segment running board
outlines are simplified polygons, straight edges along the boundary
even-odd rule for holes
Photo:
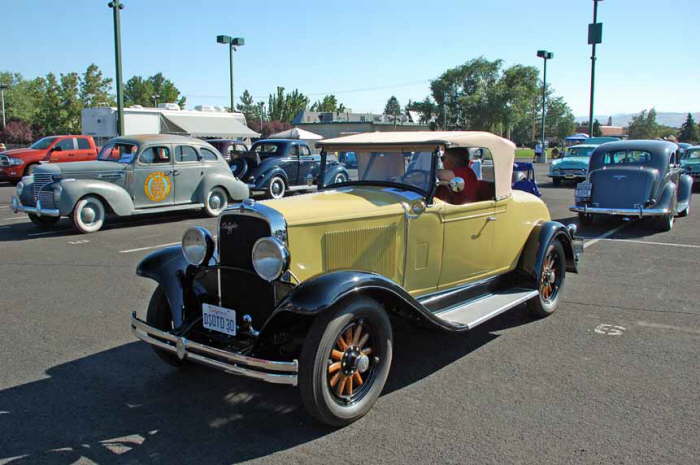
[[[204,208],[204,203],[189,203],[187,204],[183,204],[173,205],[162,207],[150,207],[134,209],[132,215],[159,213],[179,211],[198,209]]]
[[[538,290],[519,288],[512,288],[498,291],[470,301],[450,307],[434,314],[436,316],[451,325],[471,329],[508,310],[533,298],[538,296]]]

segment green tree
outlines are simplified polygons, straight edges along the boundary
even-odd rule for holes
[[[422,101],[410,102],[405,107],[406,111],[416,111],[420,113],[420,123],[427,124],[431,123],[437,115],[438,108],[435,102],[430,98],[432,97],[428,96]]]
[[[678,138],[680,142],[695,142],[699,140],[698,133],[698,127],[694,120],[692,113],[688,113],[686,120],[682,125],[678,134]]]
[[[260,106],[254,102],[254,98],[253,97],[248,90],[245,90],[239,98],[241,103],[237,104],[236,109],[245,115],[247,121],[249,122],[260,119]]]
[[[599,137],[602,135],[600,122],[596,119],[595,118],[592,128],[592,132],[591,136],[594,137]]]
[[[395,96],[391,96],[388,100],[385,106],[384,114],[393,116],[401,114],[401,107],[398,100]]]
[[[278,121],[291,123],[297,114],[302,111],[306,110],[309,102],[308,98],[296,89],[290,93],[286,93],[284,87],[277,87],[275,94],[270,94],[268,98],[268,116],[271,121]]]
[[[61,89],[55,75],[49,72],[40,82],[42,98],[39,102],[36,115],[33,122],[40,128],[42,133],[47,134],[60,134],[61,124],[60,108],[62,99],[61,94]]]
[[[335,96],[331,94],[325,96],[320,100],[313,103],[310,107],[310,111],[329,112],[344,112],[349,111],[343,104],[339,102]]]
[[[659,127],[656,121],[656,112],[653,107],[650,111],[644,110],[634,117],[631,121],[628,128],[629,139],[652,139],[658,136]]]
[[[31,80],[25,80],[20,73],[0,72],[0,84],[8,86],[4,92],[5,102],[6,120],[15,119],[30,123],[34,123],[35,117],[38,111],[39,102],[42,100],[42,79],[38,78]]]
[[[83,74],[80,84],[80,97],[83,107],[89,108],[92,107],[109,107],[116,104],[114,99],[110,93],[112,82],[112,78],[105,78],[97,65],[91,63]]]
[[[60,132],[70,134],[79,134],[81,127],[81,113],[83,106],[79,96],[80,92],[80,78],[78,74],[74,73],[62,74],[60,78],[60,88],[59,92],[60,100],[60,105],[58,109],[60,125]]]
[[[134,76],[127,81],[124,86],[124,98],[126,106],[137,105],[141,105],[145,107],[152,107],[154,103],[154,96],[158,95],[157,100],[160,103],[168,102],[177,103],[183,109],[186,103],[186,99],[175,86],[172,82],[164,77],[161,72],[147,78],[139,76]]]

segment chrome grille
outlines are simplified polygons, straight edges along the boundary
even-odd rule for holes
[[[55,209],[55,202],[54,198],[53,191],[49,190],[43,190],[45,191],[40,191],[38,195],[38,199],[41,203],[42,208]]]
[[[47,185],[53,182],[53,175],[49,173],[33,173],[34,182],[33,187],[34,199],[37,199],[40,191]]]

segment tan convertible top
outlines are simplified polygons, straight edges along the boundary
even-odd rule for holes
[[[469,131],[396,131],[394,132],[374,132],[357,134],[324,140],[317,142],[317,146],[323,147],[326,151],[400,151],[405,152],[433,150],[439,146],[444,148],[455,147],[468,147],[487,148],[492,154],[494,166],[494,177],[497,200],[510,196],[513,165],[515,154],[515,144],[511,141],[487,132]]]

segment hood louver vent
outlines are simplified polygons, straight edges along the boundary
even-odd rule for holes
[[[397,236],[396,225],[357,229],[325,233],[322,242],[323,250],[323,266],[325,272],[338,269],[352,269],[376,272],[391,277],[396,271],[396,240]]]

